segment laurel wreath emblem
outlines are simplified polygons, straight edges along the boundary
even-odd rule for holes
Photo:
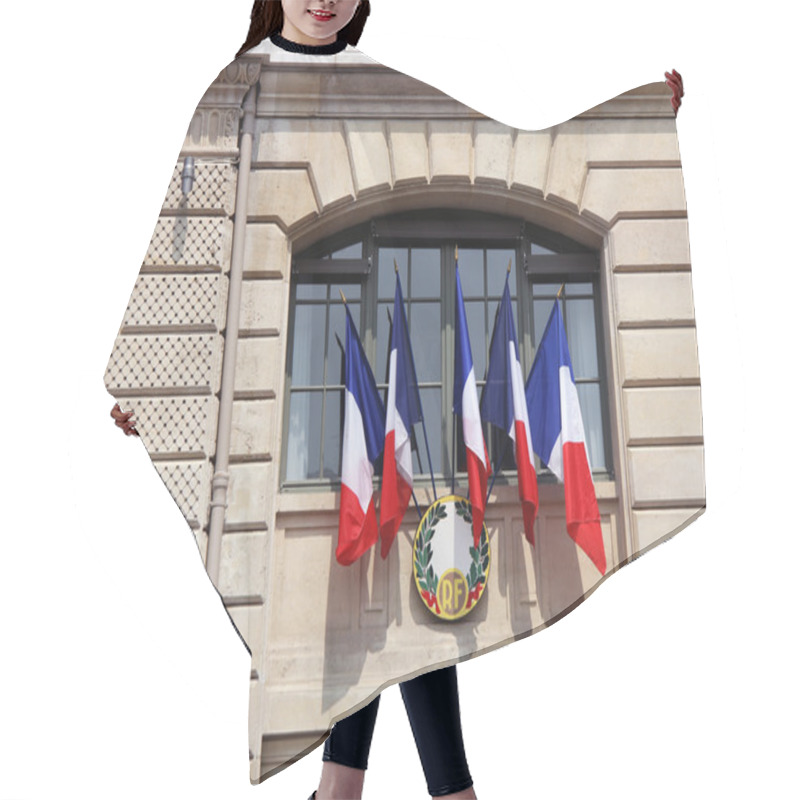
[[[489,549],[485,526],[483,525],[478,547],[472,546],[469,549],[472,561],[467,578],[468,585],[470,592],[474,591],[479,584],[486,584],[489,561]],[[455,503],[456,513],[471,527],[473,522],[470,503],[458,499]]]
[[[431,563],[432,557],[432,542],[436,527],[447,515],[445,507],[441,504],[435,506],[432,513],[425,519],[419,535],[416,539],[414,557],[415,574],[421,590],[428,592],[431,596],[435,597],[439,581],[439,577],[435,572]]]

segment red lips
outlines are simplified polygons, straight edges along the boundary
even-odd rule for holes
[[[308,12],[311,16],[320,21],[328,21],[336,15],[332,13],[324,11],[316,10],[309,10]]]

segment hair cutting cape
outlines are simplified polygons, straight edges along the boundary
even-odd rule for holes
[[[701,406],[685,200],[674,113],[664,83],[641,86],[546,131],[517,130],[482,115],[427,85],[376,63],[350,47],[336,55],[290,53],[268,40],[227,66],[199,101],[108,365],[105,384],[124,408],[134,410],[138,429],[158,473],[186,518],[229,615],[252,655],[250,726],[251,779],[256,783],[320,744],[334,721],[367,702],[387,684],[482,653],[544,628],[571,610],[617,569],[689,524],[705,507]],[[396,280],[400,280],[425,427],[406,416],[401,476],[415,491],[383,559],[379,543],[345,567],[338,560],[343,432],[348,407],[355,442],[369,409],[345,386],[345,297],[382,405],[386,402],[390,368],[404,352],[390,356]],[[463,501],[441,507],[464,517],[471,547],[445,576],[445,511],[430,514],[418,537],[419,517],[438,499],[469,494],[467,451],[489,468],[483,539]],[[374,485],[358,483],[380,518],[382,459],[394,458],[400,428],[392,422],[393,446],[377,456],[366,447]],[[518,460],[536,485],[538,508],[518,488]],[[393,404],[399,398],[405,369],[394,372]],[[384,416],[370,423],[383,448]],[[435,614],[458,600],[461,615]],[[456,293],[456,246],[462,293]],[[461,345],[456,389],[456,333]],[[536,88],[520,87],[520,103]]]

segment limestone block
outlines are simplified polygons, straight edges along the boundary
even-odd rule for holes
[[[663,162],[680,162],[674,121],[651,119],[576,119],[564,123],[553,129],[554,139],[547,189],[547,195],[575,206],[579,204],[583,177],[593,164],[609,166],[634,165],[638,162],[642,165]]]
[[[198,396],[143,398],[132,398],[124,403],[125,409],[133,412],[141,439],[151,457],[155,455],[162,457],[185,458],[213,453],[215,442],[218,402],[215,396]]]
[[[307,169],[301,168],[261,169],[253,171],[250,181],[248,211],[250,216],[263,216],[278,219],[286,228],[317,215],[319,209]]]
[[[274,440],[276,404],[276,400],[237,400],[233,406],[233,411],[231,437],[231,454],[235,456],[255,456],[270,457],[277,452],[276,444]]]
[[[646,274],[640,273],[625,273],[614,276],[617,320],[618,324],[653,322],[663,323],[690,322],[694,320],[694,310],[691,279],[691,272],[659,272]]]
[[[279,573],[274,575],[270,593],[270,630],[275,642],[291,642],[293,647],[317,650],[327,631],[346,631],[357,624],[360,584],[358,567],[345,568],[335,562],[334,554],[337,531],[335,524],[325,526],[321,523],[317,530],[284,531],[276,528],[276,563],[283,565]]]
[[[640,382],[659,383],[699,381],[699,368],[695,328],[687,328],[629,329],[619,331],[619,348],[621,375],[623,386]]]
[[[627,389],[623,391],[623,399],[627,424],[627,444],[655,443],[670,440],[695,441],[700,440],[703,434],[702,422],[701,392],[698,386],[660,387]]]
[[[242,291],[240,321],[240,329],[252,333],[257,332],[270,335],[277,335],[284,327],[283,314],[289,285],[281,280],[245,280],[242,285]]]
[[[395,186],[407,183],[426,183],[430,180],[429,167],[427,132],[426,123],[419,121],[393,120],[388,122],[389,140]]]
[[[518,131],[513,156],[513,172],[510,180],[512,188],[533,189],[540,194],[544,194],[551,143],[551,137],[549,132],[536,132]]]
[[[472,174],[473,123],[468,121],[436,121],[430,123],[429,139],[430,147],[431,181],[439,179],[471,181]]]
[[[263,594],[265,579],[265,533],[225,533],[222,538],[222,548],[220,564],[220,576],[218,588],[223,598],[256,598]]]
[[[507,185],[509,176],[509,169],[512,152],[512,130],[504,125],[490,121],[480,121],[475,123],[475,178],[476,182],[483,180]]]
[[[268,490],[272,485],[272,464],[268,463],[254,463],[232,464],[229,469],[229,483],[227,497],[228,504],[225,516],[225,526],[264,526],[268,516]]]
[[[274,337],[240,339],[237,344],[236,373],[235,390],[237,394],[244,393],[275,396],[283,383],[281,339]]]
[[[684,445],[686,446],[637,447],[629,448],[628,452],[631,492],[634,508],[641,504],[650,505],[704,505],[705,499],[704,464],[703,446],[697,445]]]
[[[378,120],[357,120],[344,123],[353,167],[353,182],[357,193],[390,186],[392,181],[389,150],[383,123]]]
[[[244,269],[245,274],[253,277],[284,276],[288,273],[290,262],[289,250],[286,236],[276,224],[270,223],[248,223],[245,236]]]
[[[657,542],[675,534],[695,519],[704,511],[702,507],[688,509],[642,510],[634,511],[632,515],[637,550],[641,551]]]
[[[538,521],[536,532],[536,546],[541,566],[541,580],[540,599],[545,617],[549,619],[576,604],[603,577],[582,549],[577,546],[567,533],[566,519],[562,514],[544,512]],[[605,515],[601,515],[601,526],[608,565],[613,565],[612,533],[613,527],[611,519]]]
[[[150,336],[118,337],[106,373],[105,380],[108,391],[114,395],[135,394],[158,394],[166,390],[200,394],[210,393],[215,387],[216,369],[220,355],[219,338],[216,334],[202,335]]]
[[[208,162],[199,157],[195,165],[195,180],[189,195],[184,195],[182,189],[182,174],[184,163],[183,159],[176,164],[163,205],[163,210],[220,210],[229,215],[233,212],[235,197],[235,172],[230,162]]]
[[[215,267],[224,266],[229,262],[231,245],[232,225],[225,217],[189,217],[181,215],[158,218],[144,261],[144,265],[160,267]]]
[[[355,192],[350,171],[345,166],[350,162],[342,123],[336,120],[282,119],[271,119],[263,121],[259,128],[258,160],[272,164],[309,165],[323,208],[342,200],[352,198]]]
[[[617,271],[628,269],[675,267],[688,267],[690,260],[687,219],[639,220],[626,219],[618,221],[613,228],[611,240],[613,268]]]
[[[581,204],[581,213],[608,224],[613,223],[620,214],[634,215],[651,214],[673,215],[685,212],[686,207],[681,168],[609,169],[592,167],[588,174]]]
[[[207,522],[211,475],[211,466],[209,461],[173,461],[155,462],[156,469],[186,520],[193,528],[205,526]]]
[[[220,290],[221,276],[217,274],[192,274],[188,275],[148,274],[138,276],[123,322],[123,330],[130,328],[165,327],[178,326],[184,329],[215,330],[219,316]]]
[[[263,605],[243,606],[234,606],[227,607],[228,614],[249,648],[254,657],[254,668],[260,672],[259,657],[262,650],[264,633],[263,610]]]

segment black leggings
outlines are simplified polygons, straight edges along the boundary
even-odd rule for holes
[[[466,760],[461,729],[456,670],[454,666],[424,674],[399,685],[424,772],[430,795],[436,797],[464,790],[473,785]],[[335,724],[324,748],[323,760],[366,771],[380,696],[352,715]]]

